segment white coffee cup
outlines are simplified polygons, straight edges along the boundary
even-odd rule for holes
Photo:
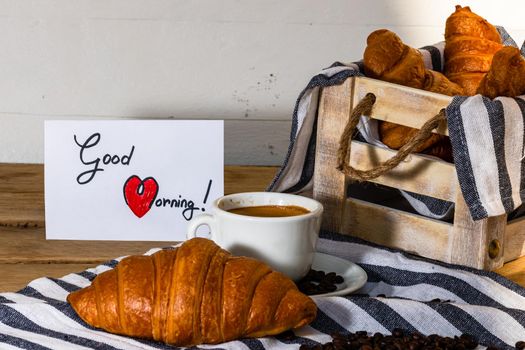
[[[315,248],[320,228],[323,207],[320,203],[312,199],[297,195],[267,192],[251,192],[226,195],[213,202],[211,214],[205,213],[193,219],[188,226],[187,239],[195,237],[197,228],[202,225],[208,225],[211,232],[211,239],[234,255],[241,256],[249,256],[262,261],[296,281],[305,276],[311,267],[315,252]],[[269,217],[249,216],[231,213],[227,210],[243,207],[262,206],[266,205],[289,206],[298,206],[306,209],[310,212],[301,215],[277,217]]]

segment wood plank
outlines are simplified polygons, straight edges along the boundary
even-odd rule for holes
[[[263,191],[268,187],[278,171],[278,167],[266,166],[225,166],[224,183],[224,188],[225,194],[256,191]]]
[[[495,272],[507,278],[525,288],[525,257],[518,259],[506,263],[500,268],[495,270]]]
[[[323,88],[319,106],[318,119],[318,130],[316,148],[316,159],[314,173],[313,198],[321,202],[324,208],[322,225],[323,229],[341,233],[342,218],[346,196],[347,180],[345,175],[337,169],[337,152],[341,135],[349,118],[349,114],[352,108],[351,100],[354,78],[345,80],[344,84]]]
[[[44,175],[43,166],[40,164],[0,164],[0,194],[8,192],[13,193],[20,193],[43,194],[44,190]]]
[[[0,263],[8,263],[12,264],[25,263],[78,263],[76,264],[100,263],[116,257],[133,254],[142,254],[152,248],[169,246],[178,243],[173,241],[169,242],[151,241],[144,242],[132,241],[88,241],[66,240],[45,240],[45,232],[43,228],[36,228],[28,229],[20,228],[4,227],[0,229]]]
[[[505,232],[504,247],[505,245],[504,254],[504,261],[507,262],[516,259],[525,255],[525,216],[520,218],[516,219],[509,222],[506,227]]]
[[[379,244],[400,249],[426,257],[443,261],[446,258],[448,235],[452,228],[451,224],[375,204],[350,198],[346,201],[343,228],[345,233]]]
[[[44,193],[23,193],[2,192],[0,195],[0,227],[4,226],[13,227],[44,227]]]
[[[30,264],[0,264],[0,272],[2,277],[0,280],[0,292],[10,292],[17,291],[23,288],[31,281],[44,276],[58,278],[71,273],[80,272],[88,268],[96,266],[96,264]]]
[[[455,189],[456,179],[455,165],[439,160],[427,156],[414,154],[409,156],[407,161],[402,162],[394,169],[388,173],[370,181],[376,183],[417,193],[453,202],[456,195]],[[392,150],[380,148],[375,146],[357,141],[353,141],[351,148],[350,165],[360,170],[368,170],[393,157],[398,152]]]
[[[447,261],[455,264],[459,264],[475,268],[489,270],[493,270],[502,266],[504,262],[504,256],[505,228],[507,221],[505,215],[474,221],[473,221],[468,208],[461,192],[458,187],[455,205],[454,224],[449,241],[448,256]]]
[[[374,105],[372,113],[374,119],[382,120],[419,129],[427,120],[433,117],[443,108],[449,105],[452,97],[434,93],[377,80],[364,77],[356,78],[355,91],[353,98],[354,105],[358,103],[367,93],[373,93],[376,97],[376,101]],[[448,135],[448,130],[445,122],[434,132],[444,135]]]
[[[43,164],[0,164],[0,227],[44,227],[44,207]],[[255,167],[233,166],[226,166],[224,176],[225,194],[252,191],[264,191],[275,175],[278,168],[265,166]]]
[[[44,227],[44,175],[43,166],[38,164],[0,164],[0,227]]]

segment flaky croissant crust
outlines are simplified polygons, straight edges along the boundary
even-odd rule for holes
[[[162,250],[150,256],[131,256],[124,259],[113,269],[105,272],[96,277],[90,286],[70,294],[67,299],[79,316],[90,325],[118,334],[152,339],[179,346],[188,346],[206,343],[213,344],[245,337],[257,337],[277,334],[289,329],[300,327],[311,322],[316,316],[316,305],[310,298],[300,292],[292,281],[281,273],[273,271],[265,264],[254,259],[243,257],[234,257],[211,241],[203,238],[193,238],[174,250]]]
[[[367,46],[363,54],[365,74],[370,77],[415,88],[423,88],[425,81],[425,65],[421,53],[417,50],[404,44],[400,38],[394,33],[385,29],[381,29],[373,32],[367,37]]]
[[[521,54],[520,50],[514,47],[504,47],[495,54],[490,69],[481,82],[476,92],[490,98],[494,98],[501,96],[513,97],[525,94],[525,60]]]
[[[455,12],[448,17],[446,21],[445,36],[445,46],[444,55],[445,61],[444,74],[452,81],[458,84],[463,88],[466,95],[474,95],[481,81],[490,68],[494,54],[502,48],[501,39],[499,33],[496,28],[486,20],[478,15],[472,12],[470,8],[457,5]]]
[[[363,57],[364,67],[366,75],[370,77],[402,85],[447,95],[463,95],[463,89],[458,85],[452,82],[442,74],[432,70],[426,69],[422,55],[419,51],[403,43],[401,39],[394,33],[384,28],[373,32],[367,37],[367,45]],[[416,134],[419,130],[383,121],[378,123],[378,128],[380,139],[384,144],[393,149],[399,149],[409,141],[412,136]],[[452,161],[452,150],[448,137],[434,133],[430,138],[415,151],[436,156],[448,161]]]

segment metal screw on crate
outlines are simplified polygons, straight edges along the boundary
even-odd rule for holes
[[[499,256],[501,249],[501,244],[498,239],[495,239],[491,241],[488,248],[488,253],[490,258],[493,259],[494,259]]]
[[[266,263],[274,269],[283,273],[295,281],[300,280],[310,270],[315,254],[315,248],[320,228],[323,209],[322,205],[318,201],[302,196],[289,194],[266,192],[254,192],[226,195],[213,202],[211,214],[202,214],[191,221],[188,227],[187,235],[188,239],[195,237],[197,228],[202,225],[209,226],[212,239],[220,246],[235,255],[253,257]],[[241,215],[229,212],[233,209],[258,206],[294,206],[304,208],[307,212],[303,214],[290,216],[268,217]]]

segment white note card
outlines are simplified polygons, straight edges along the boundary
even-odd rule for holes
[[[45,121],[45,214],[47,239],[159,241],[184,241],[188,222],[194,217],[209,210],[213,201],[223,195],[224,157],[224,121],[192,120],[84,120],[80,121]]]

